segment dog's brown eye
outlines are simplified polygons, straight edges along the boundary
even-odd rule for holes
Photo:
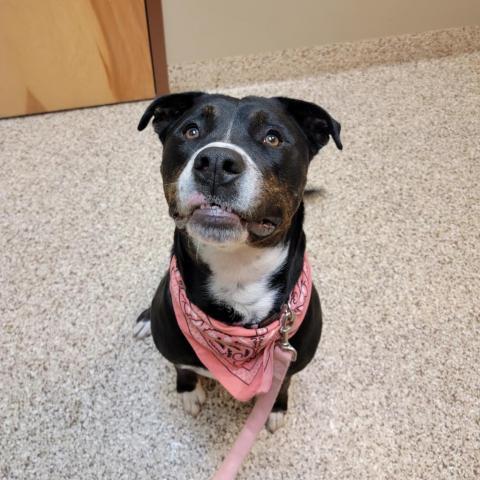
[[[278,147],[281,143],[282,141],[280,137],[276,132],[270,131],[266,135],[263,140],[263,143],[268,145],[272,147]]]
[[[190,140],[198,138],[200,133],[198,128],[196,125],[192,125],[188,127],[187,127],[185,131],[184,132],[184,136],[188,139]]]

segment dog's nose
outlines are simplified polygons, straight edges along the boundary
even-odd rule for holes
[[[195,158],[193,166],[194,177],[201,183],[211,185],[225,185],[233,181],[243,173],[246,167],[244,160],[239,152],[229,148],[217,147],[212,146],[201,151]]]

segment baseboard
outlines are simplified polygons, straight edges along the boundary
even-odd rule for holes
[[[421,33],[326,45],[315,47],[291,49],[263,54],[229,57],[207,61],[168,66],[171,91],[204,90],[230,87],[253,83],[283,80],[305,77],[325,72],[333,73],[338,71],[381,64],[399,63],[466,53],[480,50],[480,25]]]

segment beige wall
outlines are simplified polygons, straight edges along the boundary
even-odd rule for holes
[[[468,25],[480,24],[480,0],[244,0],[163,0],[167,56],[168,64],[174,64],[234,55],[254,53],[305,46],[311,46],[342,41],[348,41]]]

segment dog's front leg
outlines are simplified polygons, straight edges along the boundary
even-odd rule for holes
[[[201,407],[206,400],[206,395],[201,383],[198,375],[194,371],[175,365],[177,376],[176,388],[182,399],[183,406],[185,411],[195,417],[200,411]]]
[[[281,387],[278,395],[271,412],[267,420],[266,427],[269,432],[273,433],[280,428],[285,424],[285,417],[287,412],[288,406],[288,391],[290,384],[291,376],[287,376],[284,381]]]

